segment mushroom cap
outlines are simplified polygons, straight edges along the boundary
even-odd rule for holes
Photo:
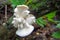
[[[24,17],[26,16],[31,12],[27,9],[29,9],[28,6],[24,5],[18,5],[14,10],[15,13],[13,14],[17,17]]]
[[[29,7],[25,5],[17,5],[17,6],[14,10],[14,12],[21,12],[29,9]]]
[[[18,10],[19,8],[25,10],[23,9],[28,10],[29,8],[29,7],[25,5],[17,5]]]

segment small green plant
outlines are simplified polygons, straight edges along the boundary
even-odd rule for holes
[[[53,11],[51,12],[46,15],[45,15],[48,20],[48,21],[56,23],[53,19],[55,17],[56,13],[56,11]]]
[[[38,0],[33,0],[35,1],[31,0],[30,1],[29,3],[29,0],[28,0],[28,4],[27,5],[33,10],[37,10],[42,6],[46,5],[46,0],[40,0],[42,1]]]
[[[60,38],[60,31],[56,31],[58,32],[55,32],[51,35],[55,38]]]
[[[57,24],[56,28],[60,28],[60,23],[58,24]]]
[[[56,14],[56,11],[52,11],[54,12],[51,12],[46,15],[44,15],[48,20],[48,21],[52,22],[56,22],[51,18],[54,18]],[[45,27],[43,26],[47,24],[47,23],[42,17],[44,16],[41,17],[36,20],[36,23],[42,27]]]
[[[52,36],[55,38],[60,38],[60,31],[59,31],[52,33]],[[60,23],[58,23],[56,27],[56,28],[60,28]]]
[[[45,20],[44,21],[42,17],[41,17],[37,19],[36,22],[39,26],[44,27],[44,25],[48,24],[47,23]]]
[[[10,2],[11,2],[13,7],[18,6],[16,5],[21,5],[25,3],[25,0],[10,0]]]
[[[55,17],[56,13],[56,11],[53,11],[51,12],[46,15],[45,16],[49,19],[51,19]]]

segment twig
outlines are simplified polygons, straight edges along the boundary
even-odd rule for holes
[[[5,5],[5,19],[7,22],[7,5]]]

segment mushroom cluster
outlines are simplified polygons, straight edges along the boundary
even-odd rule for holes
[[[33,14],[28,14],[31,12],[27,9],[29,9],[29,7],[25,5],[18,5],[14,10],[14,14],[15,18],[14,16],[12,23],[14,27],[18,28],[16,32],[17,35],[21,37],[23,37],[27,36],[32,33],[33,29],[34,31],[34,26],[31,25],[35,22],[35,16],[31,15]]]

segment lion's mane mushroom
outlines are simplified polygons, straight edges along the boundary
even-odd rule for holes
[[[35,22],[35,16],[34,16],[31,14],[28,13],[31,11],[28,11],[29,7],[25,5],[19,5],[15,8],[14,13],[15,11],[14,16],[16,17],[14,17],[12,22],[14,27],[18,28],[18,30],[16,32],[17,35],[21,37],[23,37],[27,36],[32,33],[33,29],[34,31],[34,26],[31,25]]]

